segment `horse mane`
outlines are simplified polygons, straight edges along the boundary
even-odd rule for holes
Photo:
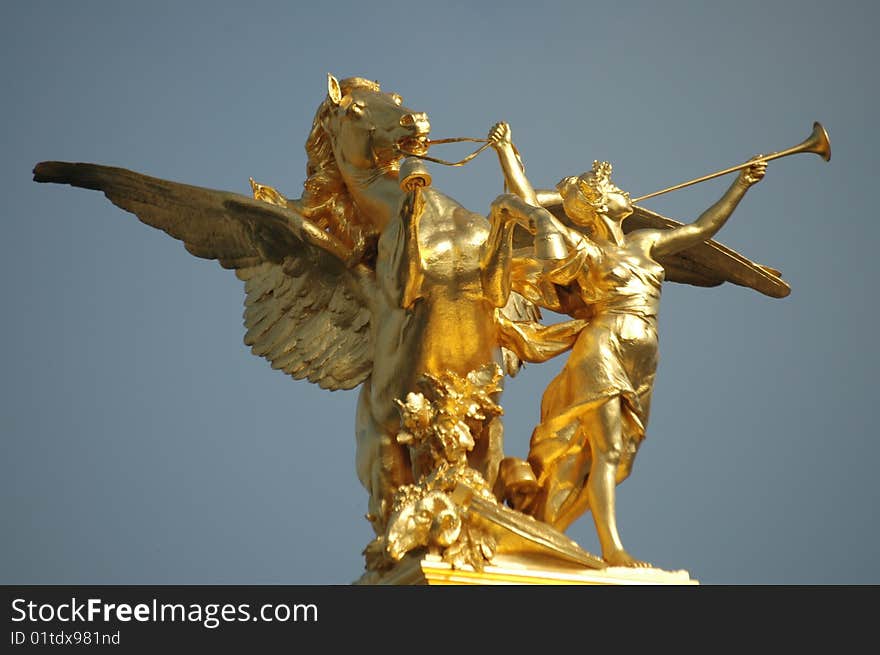
[[[304,193],[300,201],[303,214],[321,228],[328,231],[347,245],[355,249],[367,249],[378,237],[378,233],[367,216],[357,208],[345,184],[333,151],[331,138],[325,126],[331,112],[336,107],[328,96],[318,107],[305,147],[307,154],[307,178],[304,183]],[[343,79],[339,82],[342,93],[346,94],[352,89],[365,87],[379,92],[379,83],[357,77]]]

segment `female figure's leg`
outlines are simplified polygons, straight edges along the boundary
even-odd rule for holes
[[[583,481],[580,489],[569,490],[569,496],[552,518],[552,525],[562,531],[587,509],[591,510],[602,552],[603,558],[611,566],[648,567],[647,563],[637,560],[627,553],[622,544],[616,521],[616,489],[621,461],[624,454],[624,443],[622,401],[621,396],[613,396],[581,415],[577,429],[580,437],[590,450],[589,467],[588,475],[570,470],[566,480],[557,479],[554,484],[571,486],[576,477]]]
[[[586,486],[586,492],[602,550],[603,559],[611,566],[651,566],[648,564],[637,560],[627,553],[622,544],[616,522],[616,509],[615,502],[616,494],[617,474],[624,448],[622,424],[622,398],[618,396],[608,400],[583,419],[589,423],[583,426],[589,436],[593,454],[592,463]]]

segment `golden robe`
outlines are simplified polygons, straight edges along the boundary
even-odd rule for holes
[[[650,408],[650,400],[658,358],[657,313],[664,274],[664,268],[650,257],[650,244],[641,240],[633,240],[622,245],[604,244],[600,247],[585,239],[569,257],[544,273],[544,283],[538,282],[531,289],[544,295],[547,303],[559,302],[559,295],[547,297],[547,281],[563,286],[584,304],[578,313],[591,316],[578,335],[566,365],[545,391],[542,400],[540,424],[533,431],[529,459],[545,496],[538,509],[539,519],[553,523],[584,488],[592,460],[590,441],[591,413],[610,399],[619,398],[621,402],[623,449],[617,475],[618,482],[628,475],[635,454],[644,436]]]

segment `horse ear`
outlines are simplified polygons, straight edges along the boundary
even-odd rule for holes
[[[337,105],[342,101],[342,92],[338,81],[332,74],[328,73],[327,77],[328,87],[328,96],[333,103]]]

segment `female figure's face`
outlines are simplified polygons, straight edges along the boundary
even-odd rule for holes
[[[597,217],[597,211],[577,185],[570,185],[563,194],[563,207],[567,216],[576,224],[582,226],[588,226],[593,224]],[[603,194],[603,214],[612,220],[619,222],[632,214],[633,210],[630,195],[622,190],[617,189]]]
[[[606,193],[604,197],[604,202],[606,209],[605,214],[610,218],[617,221],[621,221],[625,218],[633,213],[633,209],[630,197],[628,193],[619,190]]]

